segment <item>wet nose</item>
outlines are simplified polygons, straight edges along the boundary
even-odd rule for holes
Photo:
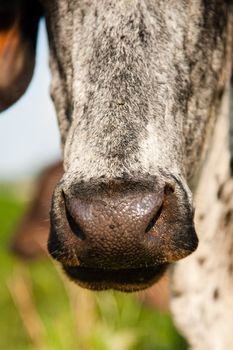
[[[78,183],[64,189],[65,181],[58,184],[54,192],[51,211],[51,226],[48,244],[48,249],[51,255],[62,264],[67,274],[80,285],[91,289],[100,290],[112,288],[121,290],[130,291],[141,289],[152,284],[161,276],[168,264],[185,257],[196,249],[198,242],[193,222],[193,209],[186,191],[182,183],[177,181],[171,185],[166,182],[164,186],[153,180],[133,181],[117,180],[107,183],[99,183],[95,181],[87,183]]]
[[[89,195],[85,194],[81,196],[64,196],[66,212],[66,216],[70,229],[77,239],[76,253],[82,265],[91,267],[98,266],[109,268],[118,268],[120,264],[123,268],[152,264],[156,261],[154,258],[155,254],[154,250],[156,243],[156,232],[155,227],[160,218],[163,209],[165,193],[168,189],[163,188],[155,192],[141,191],[130,193],[121,192],[115,193],[108,192],[99,196]],[[159,259],[160,252],[156,248],[156,258]],[[157,248],[160,246],[157,241]]]
[[[149,231],[159,216],[162,206],[164,196],[162,192],[154,193],[153,194],[143,193],[126,196],[118,196],[114,198],[109,197],[100,199],[96,198],[91,198],[81,199],[75,198],[69,199],[65,199],[66,209],[66,213],[69,224],[74,234],[81,239],[86,239],[97,238],[96,236],[101,234],[102,238],[107,238],[108,235],[128,235],[131,233],[137,236],[142,236]]]

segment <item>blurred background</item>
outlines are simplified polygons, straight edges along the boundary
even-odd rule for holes
[[[49,225],[48,217],[49,199],[54,180],[62,171],[55,166],[43,173],[43,169],[56,162],[61,158],[59,136],[54,109],[49,98],[49,85],[50,75],[48,67],[48,46],[43,21],[41,24],[37,52],[37,61],[34,77],[25,95],[12,107],[0,115],[0,274],[1,278],[0,291],[0,349],[13,350],[45,349],[84,350],[176,350],[188,349],[186,343],[176,331],[167,306],[167,280],[145,293],[138,293],[133,295],[110,292],[95,293],[83,290],[67,280],[57,265],[46,254],[46,237]],[[28,249],[28,253],[21,251],[19,246]],[[38,245],[34,246],[33,239],[38,240]]]

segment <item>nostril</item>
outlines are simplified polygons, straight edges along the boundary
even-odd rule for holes
[[[161,215],[162,211],[164,207],[164,202],[162,202],[160,206],[156,212],[156,213],[150,221],[148,225],[145,230],[145,233],[148,233],[155,225]],[[164,196],[169,196],[173,194],[175,190],[174,186],[172,184],[166,183],[164,189]]]
[[[145,233],[148,233],[155,225],[161,214],[163,208],[163,204],[162,204],[156,213],[156,214],[149,223],[145,230]]]
[[[68,223],[71,230],[76,236],[82,240],[84,240],[86,237],[83,231],[79,225],[72,216],[69,211],[66,204],[65,197],[64,193],[63,192],[63,196],[65,204],[65,208],[66,218]]]
[[[82,240],[84,240],[86,238],[84,233],[80,227],[75,221],[67,209],[66,207],[66,217],[70,227],[71,231],[78,237]]]
[[[173,185],[168,183],[166,183],[164,190],[164,194],[167,195],[174,193],[175,189]]]

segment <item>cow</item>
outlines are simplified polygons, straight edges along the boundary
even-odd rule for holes
[[[39,18],[44,15],[46,19],[50,50],[50,65],[52,74],[51,93],[57,113],[64,158],[64,175],[55,187],[51,209],[51,226],[47,249],[54,258],[60,262],[66,274],[79,285],[94,290],[114,289],[129,292],[140,290],[149,287],[159,279],[171,264],[186,257],[195,251],[198,245],[198,240],[194,225],[194,209],[192,193],[197,186],[220,110],[228,90],[231,73],[232,49],[232,27],[233,9],[230,1],[218,0],[185,0],[181,1],[165,0],[91,0],[41,0],[41,2],[21,0],[10,0],[6,3],[0,2],[0,16],[3,50],[7,54],[16,52],[17,66],[14,59],[7,60],[7,79],[0,80],[0,97],[2,110],[8,107],[22,95],[31,78],[34,62],[36,36]],[[18,44],[7,45],[8,38],[13,31]]]

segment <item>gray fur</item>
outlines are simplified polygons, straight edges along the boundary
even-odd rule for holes
[[[51,51],[51,67],[53,77],[51,91],[57,111],[64,150],[64,164],[65,168],[64,187],[67,191],[73,182],[86,181],[103,177],[107,180],[126,175],[133,176],[161,175],[160,168],[166,173],[172,173],[183,181],[190,180],[197,171],[205,154],[217,113],[219,102],[230,75],[231,35],[227,35],[229,23],[233,12],[220,0],[210,1],[182,1],[126,0],[112,1],[108,0],[76,1],[53,0],[44,2],[46,12]]]

